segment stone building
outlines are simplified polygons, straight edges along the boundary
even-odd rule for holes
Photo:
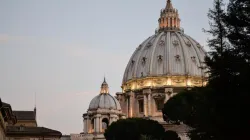
[[[1,101],[1,97],[0,99],[0,140],[6,140],[6,132],[7,128],[5,128],[9,125],[14,125],[16,122],[17,121],[15,115],[13,113],[12,109],[10,105]]]
[[[84,132],[83,134],[79,134],[71,135],[71,140],[82,140],[89,139],[87,140],[98,139],[105,139],[103,134],[107,128],[111,123],[116,121],[119,119],[125,118],[125,115],[122,113],[120,104],[117,99],[109,94],[109,87],[104,77],[104,82],[102,83],[101,88],[100,94],[93,98],[90,103],[87,113],[83,114],[84,122]]]
[[[11,105],[8,104],[1,101],[1,98],[0,101],[0,126],[1,124],[0,131],[0,140],[59,140],[61,137],[61,132],[47,128],[37,126],[36,115],[36,109],[33,110],[35,111],[12,111]]]
[[[17,118],[17,124],[16,122],[15,126],[26,126],[37,127],[36,114],[36,108],[34,108],[34,111],[13,111],[13,112]]]
[[[70,136],[71,137],[72,136],[68,135],[62,135],[61,139],[59,140],[71,140]]]
[[[61,132],[47,128],[43,127],[39,127],[25,126],[8,126],[7,129],[6,136],[7,136],[6,140],[60,140],[62,134],[61,133]]]

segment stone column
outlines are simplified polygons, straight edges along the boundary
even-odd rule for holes
[[[110,126],[112,124],[113,120],[113,115],[110,115],[109,124]]]
[[[99,121],[99,132],[102,132],[102,118],[100,114]]]
[[[164,103],[166,103],[169,99],[173,93],[173,88],[165,88],[165,98]]]
[[[147,118],[149,112],[148,107],[149,105],[147,97],[150,93],[151,95],[151,89],[145,89],[143,90],[144,100],[144,114]]]
[[[170,27],[170,18],[168,18],[168,27]]]
[[[88,116],[84,117],[84,133],[87,134],[88,132],[88,130],[87,125],[88,125],[87,122],[88,124],[87,120],[88,118],[86,117]]]
[[[93,129],[95,134],[96,132],[96,118],[94,118],[94,128]]]
[[[130,113],[129,114],[130,111],[130,106],[129,102],[130,98],[130,94],[129,96],[127,92],[126,95],[127,93],[126,97],[127,109],[127,116],[129,119]]]
[[[143,101],[144,109],[144,115],[146,118],[147,114],[147,96],[148,95],[144,94],[144,103]]]
[[[171,18],[172,22],[172,27],[174,27],[174,17]]]
[[[95,125],[96,127],[95,132],[98,133],[100,132],[100,119],[101,115],[97,114],[95,120]]]
[[[151,94],[148,94],[148,116],[152,116],[151,105],[152,105],[151,100]]]
[[[134,95],[133,97],[134,94],[131,90],[130,95],[130,106],[129,104],[130,108],[129,111],[130,109],[129,113],[131,118],[133,117],[133,101]]]
[[[113,121],[114,122],[116,122],[118,120],[118,116],[116,114],[115,117]]]
[[[86,129],[87,133],[89,133],[91,126],[91,121],[89,117],[87,117],[86,124]]]

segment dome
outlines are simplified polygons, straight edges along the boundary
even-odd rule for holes
[[[92,99],[89,106],[89,110],[102,109],[108,109],[121,110],[120,104],[117,99],[109,94],[101,94],[97,96]]]
[[[150,36],[137,47],[130,59],[125,70],[123,78],[122,85],[123,90],[138,89],[141,87],[146,86],[154,87],[158,85],[159,86],[183,86],[200,85],[204,83],[201,78],[205,76],[203,64],[206,52],[205,51],[198,42],[191,37],[185,34],[184,31],[180,27],[180,21],[179,17],[178,10],[174,9],[170,1],[168,1],[165,9],[161,10],[161,15],[159,19],[159,27],[154,35]]]
[[[125,83],[130,80],[134,78],[139,78],[151,76],[159,76],[170,75],[174,76],[183,75],[198,76],[202,76],[202,72],[200,68],[201,64],[204,60],[205,52],[199,43],[193,39],[189,36],[181,32],[173,31],[169,31],[165,32],[162,32],[154,35],[145,40],[135,51],[130,60],[127,66],[124,74],[123,83]]]
[[[89,106],[89,110],[106,109],[121,110],[121,108],[120,104],[116,98],[110,95],[108,89],[108,85],[105,79],[104,80],[103,84],[102,82],[101,91],[99,95],[98,95],[92,99]]]

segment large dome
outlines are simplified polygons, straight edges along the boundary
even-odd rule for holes
[[[107,85],[105,78],[104,81],[101,86],[101,90],[100,94],[93,98],[90,103],[89,108],[89,110],[106,109],[111,110],[109,109],[117,110],[121,110],[121,107],[119,101],[114,97],[109,94],[109,92],[108,83]]]
[[[172,5],[169,0],[166,8],[161,11],[161,15],[159,19],[159,28],[154,35],[151,36],[138,46],[129,61],[125,70],[122,85],[123,90],[133,90],[138,89],[149,86],[151,87],[160,86],[198,86],[203,84],[202,77],[204,77],[203,63],[205,55],[205,51],[201,45],[195,40],[191,37],[185,34],[183,30],[181,30],[180,25],[180,21],[178,11],[172,7]]]

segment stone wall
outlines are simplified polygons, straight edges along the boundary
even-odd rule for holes
[[[4,134],[5,127],[5,123],[2,115],[0,111],[0,140],[5,140],[5,132]]]
[[[17,120],[17,123],[13,126],[22,126],[20,125],[25,126],[36,127],[37,126],[36,121],[32,120],[28,121],[29,120],[25,121],[27,120],[23,121],[21,120]]]
[[[43,138],[29,137],[24,137],[20,138],[16,137],[14,138],[6,138],[6,140],[61,140],[58,138]]]

